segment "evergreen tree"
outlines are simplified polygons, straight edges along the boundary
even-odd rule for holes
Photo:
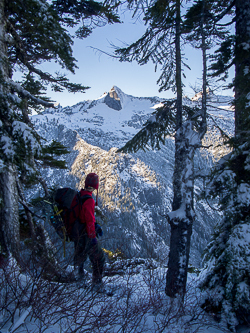
[[[76,62],[72,52],[73,38],[67,30],[68,27],[72,28],[77,27],[75,35],[80,38],[86,37],[96,25],[107,22],[111,23],[120,21],[110,6],[90,0],[82,1],[15,0],[9,1],[0,0],[0,116],[0,157],[0,235],[1,249],[19,259],[19,222],[18,201],[26,205],[22,193],[22,183],[35,176],[42,184],[47,195],[47,187],[37,167],[37,161],[43,161],[43,164],[59,166],[54,157],[58,152],[63,153],[62,148],[52,142],[53,153],[47,148],[43,147],[41,140],[34,130],[28,116],[31,109],[38,109],[44,107],[51,107],[55,105],[43,94],[48,84],[56,91],[68,90],[72,92],[83,92],[87,88],[80,84],[76,84],[69,81],[66,76],[59,73],[51,74],[43,71],[38,67],[42,63],[48,61],[55,61],[63,68],[73,73],[77,67]],[[20,82],[14,82],[12,73],[17,70],[23,71],[24,79]],[[84,25],[87,19],[93,22],[92,27],[88,23]],[[37,229],[40,239],[45,239],[39,230]]]
[[[192,6],[188,9],[185,15],[185,20],[183,25],[183,29],[186,33],[186,39],[193,47],[202,51],[203,68],[202,83],[202,111],[203,125],[206,126],[206,122],[207,96],[208,79],[207,70],[208,57],[209,57],[208,51],[213,47],[217,45],[229,35],[228,30],[223,26],[216,24],[214,17],[211,13],[218,13],[220,9],[218,3],[212,2],[208,0],[198,0],[193,2]],[[206,131],[205,127],[203,130],[204,134]]]
[[[249,184],[250,177],[249,170],[250,153],[249,136],[249,119],[250,105],[249,101],[250,89],[249,75],[250,57],[249,51],[250,39],[250,1],[236,1],[229,4],[225,3],[219,16],[223,16],[226,10],[233,4],[235,9],[233,18],[235,22],[236,34],[228,37],[221,45],[215,57],[216,61],[213,65],[214,75],[225,74],[230,67],[235,65],[235,78],[233,84],[235,91],[235,137],[231,140],[232,152],[221,160],[216,167],[211,181],[207,189],[207,195],[218,198],[224,214],[223,220],[218,224],[213,237],[207,248],[205,256],[205,269],[201,276],[202,280],[200,284],[204,295],[203,307],[214,314],[217,318],[226,320],[230,329],[235,332],[238,324],[249,324],[250,316],[250,275],[249,262],[250,252],[249,237],[250,231],[249,208],[250,189]]]
[[[176,100],[166,102],[163,108],[158,109],[153,117],[149,119],[144,128],[130,141],[123,147],[122,151],[135,151],[151,143],[152,148],[159,147],[159,142],[164,142],[166,135],[175,135],[175,162],[173,182],[174,197],[172,207],[173,211],[167,215],[171,228],[170,253],[166,283],[166,294],[172,297],[179,295],[183,297],[186,289],[187,273],[193,220],[195,215],[193,194],[194,180],[193,160],[196,149],[201,146],[201,140],[206,131],[206,107],[204,103],[202,110],[192,109],[182,105],[182,68],[181,45],[181,35],[191,31],[187,21],[183,26],[181,11],[181,1],[157,1],[146,11],[145,18],[148,27],[141,39],[126,48],[115,50],[121,61],[130,61],[135,60],[142,65],[151,59],[156,65],[162,65],[160,77],[158,81],[161,90],[173,89],[176,93]],[[206,55],[204,52],[204,83],[203,90],[206,92]],[[201,44],[205,52],[206,46],[204,40]],[[205,31],[202,22],[201,27],[201,31]],[[206,94],[205,92],[202,100],[205,101]]]

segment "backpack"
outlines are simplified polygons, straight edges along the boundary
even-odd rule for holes
[[[71,241],[71,230],[73,225],[78,218],[80,213],[81,205],[88,199],[93,197],[90,195],[85,195],[81,197],[79,192],[73,189],[69,188],[60,188],[55,191],[53,198],[53,212],[55,213],[51,216],[50,221],[60,238],[64,240]]]

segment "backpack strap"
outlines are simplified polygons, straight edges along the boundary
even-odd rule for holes
[[[92,196],[87,194],[82,196],[80,196],[80,192],[79,191],[76,195],[76,204],[72,207],[70,208],[70,212],[73,212],[75,220],[79,217],[81,209],[82,206],[85,201],[91,198],[93,199],[93,197]],[[79,209],[78,216],[76,216],[75,208],[77,208],[75,207],[79,206]]]
[[[92,196],[93,195],[88,195],[88,194],[81,196],[80,197],[80,192],[78,192],[78,199],[80,204],[79,205],[79,216],[80,214],[81,208],[85,201],[86,201],[91,198],[94,200]]]
[[[94,200],[92,196],[93,195],[88,195],[88,194],[81,196],[80,197],[80,193],[79,192],[80,201],[82,205],[87,199],[92,198]]]

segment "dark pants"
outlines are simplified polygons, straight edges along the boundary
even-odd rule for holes
[[[74,242],[75,247],[74,258],[74,266],[82,267],[88,256],[92,264],[93,274],[93,282],[96,283],[101,282],[105,259],[103,251],[98,243],[93,245],[90,238],[88,238],[85,228],[85,225],[81,223],[77,220],[74,224],[72,230],[71,237]]]

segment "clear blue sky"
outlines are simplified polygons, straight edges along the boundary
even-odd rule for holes
[[[66,73],[72,82],[80,83],[90,87],[84,94],[80,93],[73,94],[65,91],[61,93],[48,92],[48,95],[54,100],[60,103],[63,107],[76,104],[81,101],[89,99],[95,99],[101,96],[105,92],[110,90],[114,84],[126,93],[138,97],[146,97],[157,96],[165,98],[169,98],[175,95],[170,91],[159,93],[159,88],[156,82],[160,74],[160,66],[156,73],[152,62],[146,65],[140,66],[135,62],[131,63],[121,62],[106,55],[96,51],[92,48],[97,48],[109,53],[113,52],[110,42],[121,47],[124,42],[128,44],[137,40],[142,35],[145,30],[143,23],[139,21],[135,23],[129,18],[129,14],[126,14],[126,18],[123,14],[121,18],[125,23],[109,25],[102,27],[96,28],[90,36],[83,40],[76,40],[73,47],[74,53],[74,57],[78,60],[76,74]],[[184,82],[184,94],[190,96],[194,95],[190,85],[200,85],[201,72],[202,68],[201,57],[201,52],[189,47],[183,50],[188,64],[192,70],[186,70],[187,79]],[[47,71],[53,72],[55,68],[55,64],[51,63],[40,67]],[[226,94],[220,90],[218,93]]]

